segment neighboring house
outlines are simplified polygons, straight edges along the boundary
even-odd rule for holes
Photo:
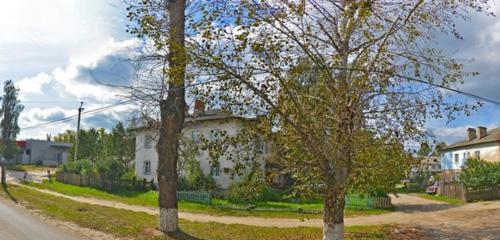
[[[210,140],[216,136],[215,131],[225,131],[230,136],[234,136],[248,123],[254,121],[254,119],[241,117],[237,116],[217,110],[204,111],[204,103],[196,100],[194,113],[186,118],[186,123],[182,133],[184,138],[191,141],[195,144],[201,142],[201,136]],[[158,134],[156,130],[149,128],[139,128],[135,130],[136,134],[135,174],[138,178],[157,181],[157,177],[158,157],[156,149]],[[211,175],[220,189],[227,189],[233,181],[230,175],[224,173],[224,169],[229,169],[233,168],[233,162],[222,156],[218,165],[211,165],[208,151],[204,151],[200,150],[196,157],[200,164],[201,169],[206,176]],[[258,156],[262,162],[262,167],[264,167],[264,158],[266,154],[267,144],[262,141],[256,141],[254,150],[258,152]],[[226,151],[232,151],[236,154],[242,152],[231,148]]]
[[[419,159],[420,163],[419,165],[415,165],[411,167],[410,174],[410,179],[414,179],[422,174],[425,174],[434,176],[439,173],[441,172],[441,158],[438,156],[416,156],[417,159]]]
[[[500,127],[489,131],[484,127],[477,127],[477,129],[471,128],[467,128],[467,136],[466,140],[460,141],[444,148],[442,151],[442,166],[443,180],[457,180],[460,170],[469,158],[479,158],[483,160],[496,162],[500,160]]]
[[[16,157],[16,163],[23,164],[37,164],[47,166],[56,166],[65,163],[67,160],[69,151],[72,146],[72,144],[67,143],[50,141],[29,139],[24,141],[18,141],[17,144],[20,150]]]

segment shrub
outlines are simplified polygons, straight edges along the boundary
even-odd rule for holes
[[[231,202],[238,203],[251,203],[264,200],[265,193],[267,189],[267,186],[263,177],[257,172],[253,172],[242,176],[240,180],[231,184],[230,189],[229,187],[228,197]]]
[[[119,161],[113,158],[106,158],[101,161],[97,161],[97,174],[98,172],[100,178],[103,179],[114,180],[122,178],[122,176],[124,176],[126,172],[125,166]]]
[[[464,183],[468,187],[479,187],[496,185],[500,185],[500,162],[490,162],[478,159],[469,159],[466,164],[463,168],[460,175],[460,181]]]
[[[75,161],[70,161],[67,163],[59,167],[58,171],[83,175],[90,175],[95,173],[95,169],[93,168],[92,164],[89,160],[83,159]]]

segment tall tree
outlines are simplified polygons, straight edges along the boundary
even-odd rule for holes
[[[179,156],[179,136],[183,127],[186,109],[185,96],[185,88],[187,57],[185,47],[185,28],[187,0],[146,0],[144,1],[131,1],[129,9],[129,19],[137,24],[130,28],[131,33],[148,39],[154,46],[154,54],[147,56],[157,60],[161,67],[159,69],[161,82],[159,94],[155,93],[153,98],[159,102],[153,105],[159,107],[160,122],[159,126],[160,132],[157,145],[158,161],[159,205],[160,210],[159,221],[159,229],[166,234],[178,232],[178,210],[176,193],[177,189],[177,164]],[[142,95],[141,101],[152,97]],[[147,89],[157,87],[149,85]],[[142,94],[142,88],[138,91]]]
[[[20,114],[24,108],[18,99],[18,95],[19,89],[15,87],[14,83],[10,79],[4,83],[4,94],[2,98],[2,105],[0,111],[1,120],[0,123],[1,138],[2,142],[1,143],[0,148],[3,158],[10,160],[14,158],[16,154],[17,150],[16,143],[16,138],[20,130],[18,123],[18,119]],[[6,184],[5,164],[4,161],[2,165],[2,170],[1,183]]]
[[[449,87],[472,75],[463,71],[462,64],[434,46],[436,33],[450,33],[460,39],[454,23],[457,17],[466,17],[469,11],[489,12],[487,0],[430,1],[418,0],[393,1],[341,0],[324,1],[319,0],[244,0],[240,1],[224,1],[220,8],[216,4],[207,5],[197,21],[189,26],[197,36],[189,41],[192,58],[204,80],[213,84],[199,88],[199,93],[216,103],[241,114],[264,114],[262,129],[279,129],[276,144],[287,159],[286,170],[294,173],[298,183],[313,184],[324,199],[323,240],[343,239],[345,195],[356,173],[364,165],[363,156],[369,150],[374,151],[374,145],[395,145],[410,141],[422,142],[425,137],[425,124],[428,118],[453,117],[455,113],[462,111],[466,113],[480,105],[468,105],[466,101],[449,101],[439,87]],[[400,155],[401,148],[388,148]],[[373,171],[385,171],[381,168],[372,167]]]

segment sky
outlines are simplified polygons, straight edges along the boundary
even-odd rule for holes
[[[82,100],[86,111],[121,102],[125,93],[118,89],[105,86],[98,82],[126,85],[133,76],[134,69],[123,60],[140,42],[126,32],[127,17],[124,4],[118,0],[0,0],[0,83],[11,78],[20,89],[20,99],[25,108],[20,117],[19,124],[22,130],[18,139],[45,139],[47,134],[54,136],[68,129],[75,129],[76,120],[45,127],[29,128],[32,126],[75,115]],[[500,101],[500,41],[500,18],[473,14],[469,21],[458,21],[456,25],[465,39],[456,41],[452,36],[442,36],[438,41],[439,46],[457,58],[474,61],[466,64],[466,70],[480,72],[479,76],[465,80],[464,85],[454,86],[461,90]],[[486,103],[483,107],[469,116],[458,115],[455,121],[437,120],[430,120],[427,125],[428,130],[435,135],[437,140],[449,143],[465,138],[467,128],[481,126],[492,128],[500,125],[500,106]],[[131,110],[126,106],[119,106],[108,110],[82,116],[82,128],[97,127],[111,128],[118,121],[126,121]],[[495,14],[500,16],[500,7]]]

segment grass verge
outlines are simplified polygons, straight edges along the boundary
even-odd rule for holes
[[[155,216],[144,213],[86,204],[54,196],[19,186],[9,186],[0,190],[0,196],[9,199],[13,199],[39,211],[43,214],[58,220],[74,223],[82,227],[89,228],[112,234],[119,237],[142,240],[179,239],[199,239],[212,240],[233,239],[244,240],[248,239],[277,240],[292,240],[321,239],[321,228],[289,228],[257,227],[234,224],[229,225],[216,223],[203,223],[181,220],[179,225],[185,233],[177,237],[163,237],[156,229],[157,220]],[[378,226],[366,226],[346,227],[346,239],[399,239],[393,236],[395,226],[380,225]]]
[[[27,185],[38,188],[49,190],[67,195],[74,196],[89,197],[119,202],[132,205],[137,205],[155,207],[157,206],[158,193],[154,191],[146,192],[121,191],[111,193],[93,188],[76,186],[55,181],[51,183],[45,181],[42,183],[27,183]],[[251,211],[216,208],[206,204],[183,201],[179,201],[179,210],[186,212],[201,213],[220,216],[248,216],[272,218],[321,218],[321,214],[304,214],[292,212],[260,211]],[[296,208],[309,209],[322,209],[322,204],[303,204],[276,202],[262,202],[257,204],[258,207],[267,208],[298,209]],[[346,217],[354,216],[383,214],[392,211],[391,209],[375,209],[366,211],[348,210],[344,211]],[[219,205],[232,205],[228,201],[214,198],[213,203]]]
[[[36,171],[37,172],[47,172],[47,170],[51,170],[52,172],[56,169],[51,167],[33,165],[19,164],[7,164],[6,167],[8,170],[24,172]]]
[[[446,196],[440,195],[433,195],[422,193],[423,194],[418,194],[418,196],[425,199],[434,200],[438,201],[445,202],[452,205],[461,205],[465,204],[465,202],[461,200],[452,198]]]

